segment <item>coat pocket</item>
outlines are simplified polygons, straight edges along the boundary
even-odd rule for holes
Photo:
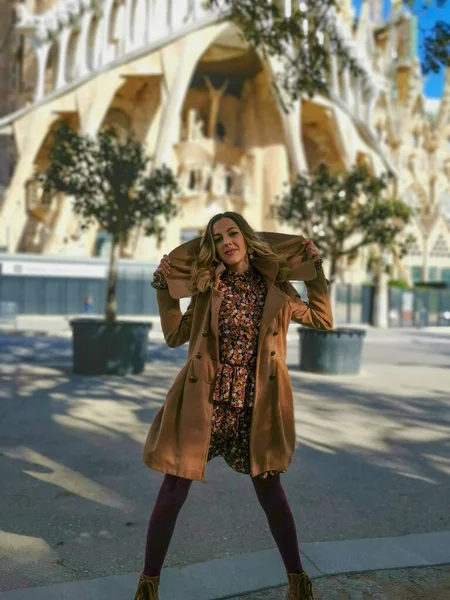
[[[191,358],[188,362],[189,366],[187,382],[194,383],[200,382],[210,384],[214,383],[217,371],[216,362],[208,358]]]

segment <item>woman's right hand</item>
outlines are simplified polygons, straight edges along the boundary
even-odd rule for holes
[[[171,270],[170,259],[168,255],[164,255],[158,267],[155,272],[155,274],[159,274],[165,276],[169,275]]]

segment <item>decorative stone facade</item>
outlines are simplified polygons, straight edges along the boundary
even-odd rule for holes
[[[296,103],[289,114],[284,114],[270,90],[269,73],[276,65],[263,63],[243,41],[235,25],[204,8],[203,0],[29,0],[16,6],[14,14],[8,1],[0,0],[0,33],[5,41],[0,56],[1,85],[0,130],[3,139],[0,169],[3,196],[0,202],[0,247],[10,252],[22,251],[45,254],[96,255],[106,236],[94,229],[82,233],[72,212],[71,199],[58,197],[49,202],[29,181],[35,167],[45,164],[50,131],[64,117],[82,132],[93,135],[111,121],[138,136],[147,146],[157,164],[168,163],[179,176],[182,192],[178,199],[183,213],[169,224],[165,241],[145,238],[139,230],[133,233],[122,255],[158,261],[162,252],[197,234],[213,213],[228,209],[241,211],[257,229],[280,229],[269,217],[269,209],[286,182],[324,160],[335,168],[346,169],[359,160],[367,162],[377,174],[394,167],[398,172],[401,193],[420,185],[422,202],[433,207],[427,221],[439,219],[439,232],[448,246],[449,232],[443,217],[434,215],[441,198],[448,190],[449,164],[441,149],[448,141],[442,133],[448,125],[448,112],[443,101],[439,113],[440,130],[428,123],[414,67],[409,78],[390,70],[398,21],[375,26],[364,4],[356,32],[352,28],[353,13],[349,0],[342,0],[340,12],[330,11],[323,27],[324,40],[331,26],[360,63],[363,75],[355,79],[332,57],[329,77],[330,95]],[[348,281],[365,278],[365,256],[351,265],[342,265]],[[410,144],[411,131],[419,131],[425,143],[412,151]],[[424,178],[436,172],[432,202]],[[432,251],[435,240],[429,233],[429,261],[446,259]],[[404,264],[412,266],[423,259],[411,254]],[[292,8],[293,0],[280,0],[287,14]],[[391,90],[395,81],[399,93],[393,106]],[[407,115],[408,129],[400,115]],[[419,250],[423,253],[423,241],[418,241]]]

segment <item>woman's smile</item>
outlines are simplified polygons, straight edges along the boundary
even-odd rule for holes
[[[228,267],[239,272],[244,271],[248,268],[249,264],[247,253],[247,245],[241,231],[233,220],[227,218],[223,218],[215,223],[213,232],[216,251],[219,259]]]

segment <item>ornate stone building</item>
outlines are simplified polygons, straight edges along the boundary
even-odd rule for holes
[[[377,101],[373,118],[373,124],[384,152],[391,158],[398,174],[397,191],[400,197],[415,209],[415,218],[410,230],[416,238],[416,243],[409,254],[397,268],[397,276],[414,281],[450,281],[450,72],[446,73],[443,97],[440,102],[430,102],[424,97],[420,63],[417,57],[417,19],[397,3],[389,20],[383,24],[375,16],[370,20],[367,12],[360,21],[360,28],[366,18],[366,30],[374,32],[370,35],[374,68],[383,78],[386,84]]]
[[[257,229],[280,230],[280,226],[271,220],[268,211],[286,182],[324,160],[337,169],[347,169],[356,162],[366,161],[376,174],[392,167],[398,174],[399,193],[424,210],[412,227],[419,234],[417,248],[397,269],[407,278],[420,267],[427,277],[450,268],[450,231],[441,210],[449,191],[449,87],[433,121],[427,116],[412,38],[414,27],[408,15],[397,14],[387,23],[378,23],[368,4],[364,4],[357,25],[349,0],[342,0],[339,12],[330,11],[324,23],[324,40],[332,27],[359,62],[363,75],[356,78],[332,56],[329,76],[330,94],[296,103],[289,115],[282,111],[271,91],[268,75],[275,65],[263,61],[243,40],[237,27],[218,13],[205,10],[203,0],[29,0],[13,5],[7,0],[0,0],[0,132],[2,136],[0,160],[0,246],[4,251],[77,256],[97,255],[107,252],[108,238],[98,230],[81,231],[71,208],[71,198],[56,197],[49,204],[30,180],[35,168],[45,164],[50,133],[61,119],[68,119],[78,130],[92,135],[110,122],[133,133],[146,143],[156,165],[166,163],[178,174],[183,190],[178,200],[183,212],[170,223],[163,244],[136,231],[122,251],[124,257],[158,260],[161,253],[198,234],[211,214],[231,208],[244,214]],[[367,254],[363,253],[354,263],[341,265],[347,281],[364,280]],[[288,13],[293,0],[279,0]]]

